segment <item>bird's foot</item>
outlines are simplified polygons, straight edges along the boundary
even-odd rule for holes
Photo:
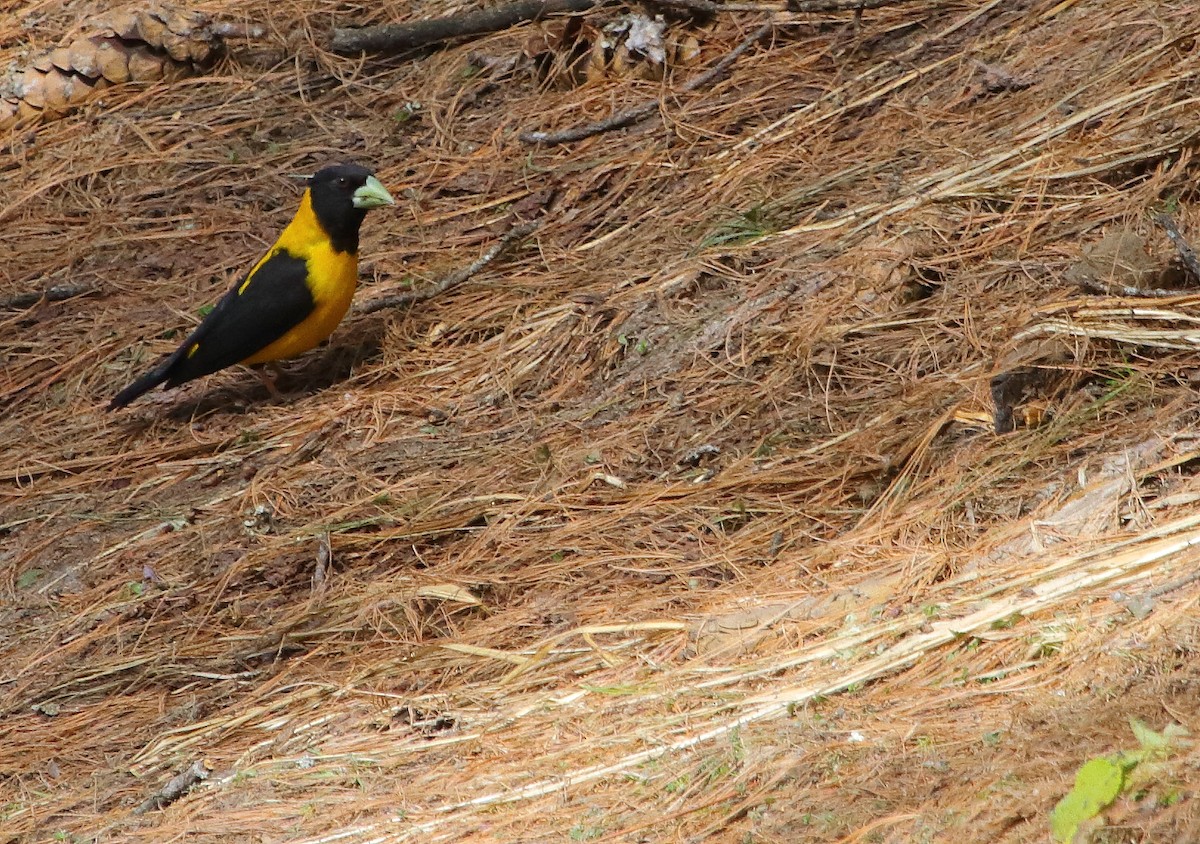
[[[254,367],[254,371],[268,391],[272,399],[276,401],[280,400],[284,397],[278,388],[276,383],[281,373],[280,369],[272,363],[267,363],[260,367]]]

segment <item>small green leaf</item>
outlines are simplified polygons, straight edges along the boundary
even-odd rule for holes
[[[1016,626],[1023,618],[1021,612],[1015,612],[1010,615],[995,621],[991,624],[991,628],[997,630],[1009,629]]]
[[[393,115],[394,121],[401,124],[409,121],[421,110],[422,106],[419,102],[412,101],[406,103],[397,110]]]
[[[1076,774],[1074,788],[1058,802],[1051,814],[1051,828],[1055,841],[1067,844],[1072,841],[1081,824],[1100,814],[1119,796],[1124,786],[1127,772],[1132,768],[1121,753],[1113,756],[1093,758],[1084,764]]]
[[[665,784],[664,788],[669,793],[678,793],[684,791],[689,784],[689,779],[687,775],[683,775]]]
[[[1130,716],[1128,720],[1132,731],[1139,744],[1141,750],[1145,751],[1147,755],[1164,754],[1170,750],[1170,742],[1164,734],[1156,732],[1138,718]]]
[[[24,590],[33,587],[45,572],[42,568],[30,568],[23,572],[18,577],[16,581],[17,588]]]
[[[204,317],[208,316],[214,309],[215,305],[211,304],[207,304],[202,306],[197,309],[199,316]]]

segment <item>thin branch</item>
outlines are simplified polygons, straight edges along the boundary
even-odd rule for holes
[[[1181,233],[1173,218],[1165,212],[1154,216],[1154,221],[1164,228],[1168,238],[1176,248],[1180,258],[1194,281],[1200,282],[1200,263],[1194,250]]]
[[[508,249],[511,244],[528,236],[538,229],[541,224],[540,220],[517,225],[511,229],[474,262],[449,274],[431,286],[419,291],[384,297],[367,303],[356,309],[358,313],[368,314],[389,308],[407,307],[432,298],[466,281],[493,262]]]
[[[1111,596],[1113,601],[1122,604],[1135,618],[1142,619],[1146,617],[1154,610],[1156,599],[1190,585],[1200,579],[1200,571],[1195,571],[1187,575],[1139,594],[1129,594],[1122,591],[1117,591]]]
[[[1110,282],[1104,282],[1091,278],[1080,278],[1078,284],[1084,289],[1094,293],[1115,297],[1134,298],[1177,298],[1189,291],[1178,289],[1142,288],[1131,285],[1127,285]]]
[[[15,310],[29,308],[43,301],[53,302],[60,301],[95,292],[97,288],[93,285],[81,284],[62,284],[48,287],[41,291],[28,292],[0,299],[0,310]]]
[[[172,778],[160,789],[133,810],[133,815],[139,815],[164,808],[182,797],[193,787],[200,782],[207,779],[212,772],[205,760],[201,759],[194,762],[186,769]]]
[[[682,9],[706,15],[711,15],[724,12],[755,12],[780,13],[788,11],[786,3],[782,2],[777,3],[713,2],[713,0],[650,0],[651,5]]]
[[[917,1],[915,0],[788,0],[788,11],[801,13],[850,11],[857,12],[891,6],[901,5]]]
[[[1200,580],[1200,571],[1196,571],[1187,575],[1167,583],[1151,589],[1144,593],[1145,597],[1154,598],[1161,597]]]
[[[555,132],[534,131],[522,133],[519,138],[526,143],[553,144],[573,142],[604,132],[627,127],[644,119],[660,108],[660,100],[654,99],[640,104],[601,121]],[[722,74],[747,50],[773,30],[775,22],[766,22],[708,70],[684,84],[679,93],[688,93],[710,83]]]
[[[480,35],[504,30],[523,22],[536,20],[554,13],[587,11],[610,0],[517,0],[515,2],[493,8],[474,10],[450,16],[406,23],[354,28],[335,28],[330,39],[330,50],[339,53],[371,52],[376,53],[394,53],[427,46],[455,38]]]

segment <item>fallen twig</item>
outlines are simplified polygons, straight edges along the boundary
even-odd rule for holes
[[[330,39],[330,50],[339,53],[371,52],[380,53],[392,53],[427,46],[451,39],[501,31],[523,22],[539,19],[549,14],[586,11],[610,0],[518,0],[503,6],[466,12],[450,16],[406,23],[354,28],[335,28]]]
[[[1140,594],[1132,595],[1119,590],[1111,596],[1114,601],[1123,605],[1132,615],[1141,620],[1154,611],[1156,599],[1172,592],[1176,591],[1200,580],[1200,571],[1195,571],[1187,575],[1170,582],[1148,590]]]
[[[1088,291],[1108,296],[1134,298],[1174,298],[1186,294],[1187,290],[1156,288],[1142,288],[1132,285],[1127,285],[1110,282],[1104,282],[1091,278],[1080,278],[1079,285]]]
[[[660,101],[656,99],[644,102],[625,111],[615,114],[604,120],[555,132],[534,131],[522,133],[519,138],[526,143],[552,144],[572,142],[605,132],[626,127],[642,120],[660,108]],[[766,22],[708,70],[689,81],[681,87],[680,93],[687,93],[711,82],[723,73],[743,54],[752,46],[773,30],[775,22]]]
[[[1154,217],[1155,222],[1162,226],[1171,242],[1175,246],[1180,258],[1194,281],[1200,282],[1200,263],[1194,250],[1181,233],[1173,218],[1165,213],[1160,213]]]
[[[788,0],[788,11],[805,13],[810,12],[824,12],[851,11],[858,12],[889,6],[902,5],[916,0]]]
[[[0,309],[22,309],[31,307],[43,301],[56,302],[94,292],[98,289],[94,285],[78,284],[62,284],[48,287],[43,290],[24,293],[0,299]]]
[[[449,274],[434,284],[422,290],[385,297],[366,303],[356,310],[360,313],[369,314],[388,308],[405,307],[430,299],[464,282],[494,261],[498,257],[513,243],[528,236],[540,227],[541,221],[533,221],[515,226],[511,229],[474,262]]]
[[[913,2],[915,0],[790,0],[790,2],[765,3],[731,2],[715,2],[715,0],[652,0],[652,5],[681,8],[704,14],[713,14],[723,12],[796,12],[803,13],[852,11],[858,13],[867,10]]]
[[[198,783],[208,778],[212,771],[205,760],[201,759],[194,762],[186,769],[169,780],[164,786],[133,810],[133,814],[138,815],[164,808],[179,799]]]
[[[1200,579],[1200,571],[1196,571],[1170,582],[1148,590],[1144,594],[1146,597],[1153,598],[1161,597],[1196,582]]]
[[[724,12],[756,12],[779,13],[788,11],[786,3],[782,2],[775,3],[713,2],[713,0],[652,0],[652,5],[683,9],[708,15]]]

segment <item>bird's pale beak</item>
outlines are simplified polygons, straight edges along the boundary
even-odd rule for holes
[[[355,190],[352,201],[355,208],[363,210],[369,210],[388,205],[395,205],[394,199],[375,176],[369,176],[364,184]]]

